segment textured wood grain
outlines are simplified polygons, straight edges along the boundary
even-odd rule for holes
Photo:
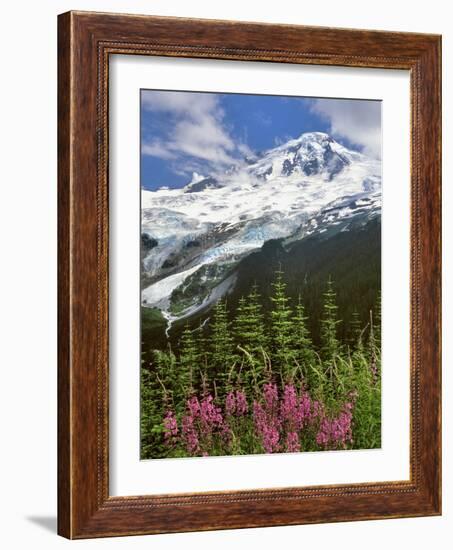
[[[70,439],[71,435],[70,404],[71,389],[70,384],[71,371],[70,356],[70,286],[69,277],[70,253],[69,247],[70,221],[69,215],[70,211],[70,137],[71,133],[70,122],[70,42],[68,38],[70,34],[70,18],[68,14],[59,18],[58,37],[58,195],[58,531],[69,537],[71,536],[71,486]]]
[[[59,16],[59,466],[59,534],[73,538],[231,528],[430,515],[441,513],[440,491],[440,182],[440,37],[431,35],[171,18],[72,12]],[[157,55],[365,67],[411,70],[411,143],[411,481],[334,486],[131,497],[110,497],[108,489],[108,59],[111,54]]]

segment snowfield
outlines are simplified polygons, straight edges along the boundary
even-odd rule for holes
[[[327,226],[355,216],[366,211],[377,214],[381,206],[381,162],[346,148],[324,133],[315,132],[304,134],[262,154],[257,160],[223,174],[205,177],[194,173],[191,183],[180,189],[160,189],[153,192],[142,189],[142,232],[157,240],[158,245],[149,252],[142,263],[153,282],[142,291],[143,305],[161,308],[166,318],[173,317],[169,314],[172,292],[186,282],[201,266],[213,264],[227,266],[238,261],[263,245],[268,239],[285,238],[293,240],[326,230]],[[197,300],[203,304],[215,290]],[[181,312],[178,317],[183,317],[188,312]],[[230,285],[222,285],[224,291]]]

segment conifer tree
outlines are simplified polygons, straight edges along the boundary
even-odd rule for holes
[[[271,299],[273,306],[271,313],[272,360],[273,363],[279,370],[281,378],[285,381],[291,378],[293,373],[295,352],[293,348],[293,331],[292,312],[289,306],[289,299],[286,294],[286,284],[283,279],[283,273],[280,268],[276,273],[276,280],[272,283],[273,293]]]
[[[238,302],[238,305],[236,309],[236,313],[235,317],[233,321],[233,330],[236,343],[246,348],[248,341],[246,334],[248,330],[247,307],[245,296],[241,296]]]
[[[155,369],[154,374],[156,380],[156,384],[160,391],[161,397],[161,406],[163,413],[170,407],[180,409],[183,403],[184,395],[183,387],[178,376],[177,359],[169,346],[168,351],[155,350],[154,355],[154,365]]]
[[[199,326],[193,333],[193,336],[196,341],[196,343],[198,350],[198,367],[197,371],[194,375],[194,384],[199,386],[201,382],[201,374],[203,373],[207,376],[208,369],[208,365],[210,361],[210,357],[209,342],[205,331],[206,321],[202,323],[201,320]]]
[[[326,363],[331,364],[335,362],[335,358],[340,352],[340,344],[337,337],[337,326],[341,321],[337,319],[337,313],[338,307],[336,304],[336,293],[334,289],[332,280],[329,276],[327,283],[327,288],[324,294],[323,313],[321,321],[321,328],[320,332],[321,342],[321,349],[322,357]]]
[[[141,415],[141,455],[143,459],[162,455],[164,451],[163,434],[163,417],[169,409],[178,412],[183,412],[183,398],[178,381],[177,359],[169,347],[168,351],[154,350],[151,370],[143,365],[141,369],[140,393],[141,399],[140,403]]]
[[[219,300],[214,307],[212,327],[210,337],[210,351],[208,363],[208,371],[209,383],[216,384],[217,389],[224,388],[230,370],[236,358],[233,352],[233,339],[230,333],[230,323],[228,319],[226,303],[224,300]]]
[[[247,367],[243,374],[250,393],[255,385],[260,386],[265,383],[265,366],[263,356],[263,352],[266,348],[267,340],[264,317],[260,300],[260,295],[256,284],[254,284],[247,298],[241,297],[236,311],[236,315],[234,321],[234,334],[236,343],[244,355],[243,359]]]
[[[198,345],[193,334],[187,323],[181,335],[180,342],[179,369],[179,376],[180,382],[184,387],[186,396],[191,392],[199,380],[200,364],[200,354]]]
[[[315,360],[315,355],[311,338],[307,325],[308,318],[305,313],[305,309],[302,303],[300,295],[299,296],[299,300],[295,308],[295,311],[293,317],[293,332],[294,344],[293,344],[296,354],[296,358],[302,369],[305,380],[308,383],[311,376],[310,366]]]
[[[234,334],[237,343],[251,352],[258,350],[265,347],[267,340],[265,332],[265,326],[263,312],[257,285],[254,284],[247,298],[241,297],[236,312],[236,316],[234,322]]]

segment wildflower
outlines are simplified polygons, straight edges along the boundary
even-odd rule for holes
[[[224,422],[220,428],[220,435],[224,443],[228,445],[232,442],[233,437],[233,433],[228,423]]]
[[[287,452],[298,452],[300,451],[300,447],[299,438],[297,432],[288,432],[286,439],[286,448]]]
[[[280,437],[278,429],[274,426],[265,426],[263,433],[263,446],[266,453],[271,453],[279,451],[279,439]]]
[[[202,401],[200,405],[200,417],[203,424],[207,427],[211,428],[216,425],[220,425],[224,422],[221,413],[221,409],[215,406],[212,395],[208,394]]]
[[[247,414],[248,410],[248,408],[247,399],[245,394],[243,391],[237,390],[236,393],[236,412],[239,416]]]
[[[344,403],[343,409],[337,417],[330,419],[326,417],[322,418],[316,438],[317,444],[326,448],[337,448],[341,447],[345,448],[347,443],[352,441],[352,417],[353,403],[351,402]]]
[[[187,406],[189,410],[191,415],[195,418],[200,414],[200,404],[198,398],[195,396],[191,396],[187,401]]]
[[[236,399],[235,395],[233,391],[232,391],[227,394],[225,401],[225,411],[227,415],[232,415],[235,413],[236,409]]]
[[[266,414],[263,407],[258,401],[254,401],[253,406],[253,414],[255,426],[256,431],[261,435],[264,431],[265,427],[267,423],[266,420]]]
[[[266,383],[264,386],[264,400],[267,410],[271,411],[277,406],[278,402],[278,392],[276,384],[272,383]]]
[[[164,438],[166,443],[169,444],[178,434],[178,425],[176,417],[174,415],[173,411],[169,410],[166,414],[164,421]]]
[[[318,404],[315,400],[313,403],[308,392],[304,391],[300,398],[300,413],[301,421],[304,425],[309,422],[317,416],[317,408]]]
[[[300,429],[302,422],[302,418],[300,405],[296,390],[293,385],[286,385],[283,392],[283,396],[280,407],[281,420],[289,424],[291,429]]]
[[[322,416],[323,412],[323,407],[321,402],[320,404],[320,402],[316,400],[312,402],[312,406],[310,418],[311,423],[312,423],[318,418]]]
[[[199,450],[199,440],[197,431],[194,425],[194,418],[190,415],[185,415],[182,420],[182,433],[186,448],[189,454],[196,454]]]
[[[280,423],[277,415],[272,414],[272,410],[267,410],[267,406],[271,401],[266,400],[266,410],[262,404],[257,401],[254,401],[253,412],[255,428],[256,432],[260,435],[263,447],[266,453],[271,453],[276,452],[280,449],[279,442],[280,436],[279,431]],[[274,406],[274,401],[271,402],[272,406]]]
[[[328,445],[330,438],[330,425],[327,419],[325,417],[321,422],[316,438],[316,441],[318,445],[326,447]]]

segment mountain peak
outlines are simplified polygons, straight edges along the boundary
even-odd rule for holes
[[[328,134],[324,132],[305,132],[298,137],[266,152],[255,165],[257,176],[268,179],[280,176],[288,176],[294,173],[303,176],[321,175],[329,181],[353,161],[358,159],[359,154],[351,151],[337,142]]]
[[[222,175],[214,174],[205,176],[193,171],[191,182],[184,187],[184,193],[196,193],[211,189],[217,189],[231,183],[237,186],[241,180],[249,181],[250,177],[267,181],[276,178],[294,175],[302,178],[317,176],[325,180],[330,181],[352,163],[358,160],[363,160],[363,155],[348,149],[333,139],[328,133],[315,131],[302,133],[298,138],[291,139],[284,143],[262,152],[253,159],[245,159],[245,166],[234,166]]]
[[[211,174],[194,173],[190,183],[183,188],[157,192],[143,191],[142,232],[148,234],[145,238],[146,254],[143,260],[146,284],[142,295],[143,303],[148,307],[158,307],[170,321],[193,315],[230,291],[235,285],[238,262],[259,250],[268,242],[283,239],[288,245],[309,236],[325,236],[348,230],[380,214],[381,162],[343,146],[325,132],[308,132],[279,146],[260,153],[255,159],[239,163],[230,170],[215,171]]]
[[[314,132],[305,132],[300,135],[298,139],[300,140],[309,141],[325,141],[332,142],[334,141],[332,137],[328,134],[324,132],[312,131]]]
[[[277,150],[284,150],[290,148],[301,146],[305,146],[311,143],[322,144],[326,145],[329,143],[337,143],[330,135],[324,132],[319,132],[314,131],[310,132],[305,132],[301,134],[297,137],[289,140],[286,142],[279,145],[273,149],[268,151]]]
[[[193,185],[205,179],[205,176],[202,175],[194,171],[192,174],[192,178],[188,186]]]

